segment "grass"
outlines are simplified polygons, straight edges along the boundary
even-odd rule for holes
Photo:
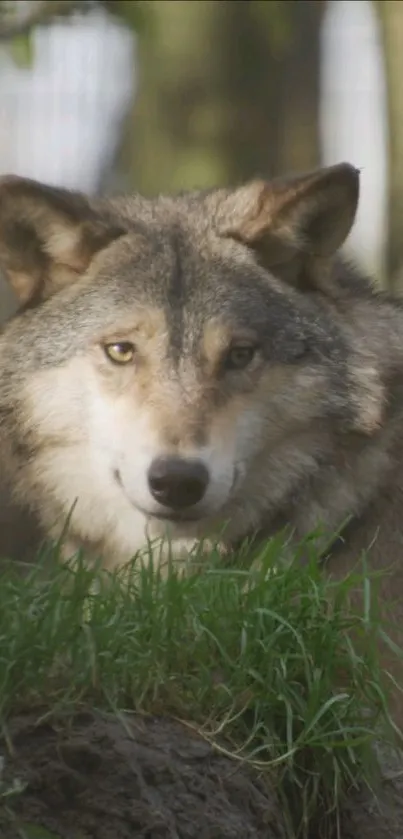
[[[80,559],[74,568],[53,563],[45,578],[40,565],[23,578],[9,568],[2,576],[0,591],[0,722],[6,740],[8,718],[20,710],[76,711],[78,705],[112,709],[117,715],[126,710],[169,714],[197,730],[223,752],[275,778],[286,799],[296,832],[306,836],[311,821],[324,812],[336,823],[339,807],[349,787],[375,770],[373,755],[374,730],[380,725],[391,731],[385,690],[377,654],[377,642],[380,629],[376,609],[376,581],[363,568],[336,585],[325,580],[308,541],[303,548],[313,555],[304,567],[297,557],[288,562],[280,538],[269,542],[251,569],[242,550],[236,563],[229,568],[215,555],[204,561],[203,573],[181,577],[172,565],[166,578],[150,563],[147,568],[135,562],[127,571],[112,575],[87,569]],[[349,595],[358,584],[364,593],[360,612],[349,607]]]

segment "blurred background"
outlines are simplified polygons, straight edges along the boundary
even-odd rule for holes
[[[403,0],[157,0],[0,0],[0,174],[14,173],[93,193],[139,190],[145,193],[237,183],[255,175],[269,177],[347,160],[362,170],[361,204],[348,250],[359,265],[391,288],[403,290]],[[10,292],[0,281],[0,320],[9,315],[15,304]]]

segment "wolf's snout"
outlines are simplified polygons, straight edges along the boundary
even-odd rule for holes
[[[193,506],[202,499],[206,491],[209,480],[209,472],[201,461],[172,457],[161,457],[153,460],[148,473],[148,482],[150,491],[155,500],[160,504],[173,509],[180,509]]]

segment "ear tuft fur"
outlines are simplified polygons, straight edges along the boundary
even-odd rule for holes
[[[270,182],[257,181],[247,184],[226,197],[220,206],[217,218],[219,234],[239,240],[255,251],[260,262],[269,269],[284,264],[300,256],[323,260],[332,257],[345,241],[354,223],[359,199],[359,171],[347,162],[297,177]]]
[[[50,186],[28,179],[16,176],[8,176],[0,179],[0,265],[22,304],[44,299],[75,280],[86,271],[94,255],[124,233],[124,229],[112,223],[91,206],[90,202],[80,193]]]

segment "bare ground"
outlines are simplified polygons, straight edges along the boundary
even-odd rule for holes
[[[14,780],[25,785],[21,795],[0,797],[0,839],[21,839],[28,825],[45,828],[59,839],[286,839],[284,812],[274,792],[265,781],[216,751],[185,727],[174,721],[162,718],[130,716],[122,721],[105,714],[81,713],[72,719],[37,723],[35,717],[29,714],[15,718],[8,731],[12,745],[12,754],[3,739],[0,750],[5,759],[2,782],[5,791]],[[355,792],[350,798],[341,827],[341,839],[403,839],[403,777],[396,776],[396,762],[384,760],[385,777],[380,790],[380,804],[376,804],[368,792]]]
[[[21,821],[12,826],[6,814],[0,815],[0,839],[20,839],[20,822],[45,828],[63,839],[197,839],[285,839],[282,816],[274,793],[263,783],[225,757],[218,754],[205,742],[177,722],[160,718],[126,718],[125,724],[106,715],[80,714],[75,720],[57,727],[49,722],[36,725],[33,717],[19,717],[10,727],[14,756],[7,757],[5,781],[19,780],[26,784],[25,791],[13,802],[13,811]]]

